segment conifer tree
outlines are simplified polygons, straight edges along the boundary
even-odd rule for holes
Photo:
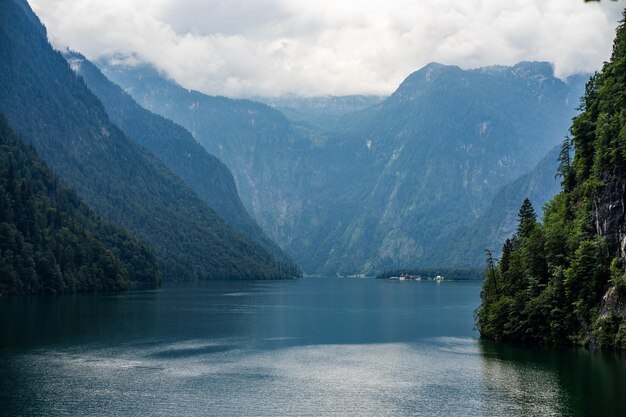
[[[558,165],[557,172],[556,176],[561,178],[561,186],[564,191],[571,191],[573,184],[573,177],[571,156],[572,150],[572,141],[570,137],[566,136],[563,141],[561,145],[561,149],[558,158]]]
[[[530,234],[536,223],[537,219],[536,213],[534,209],[530,200],[526,198],[523,203],[518,213],[518,218],[519,222],[518,226],[517,233],[520,238],[528,237]]]
[[[502,273],[504,273],[509,270],[511,260],[511,256],[514,248],[513,240],[510,238],[505,241],[503,248],[502,257],[500,262],[500,266]]]

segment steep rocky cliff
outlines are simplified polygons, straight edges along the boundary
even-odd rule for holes
[[[601,186],[593,200],[593,217],[597,234],[605,238],[610,255],[614,258],[614,274],[620,276],[626,265],[626,173],[618,168],[601,173]],[[588,336],[591,343],[596,346],[600,346],[608,344],[622,347],[626,347],[626,294],[622,280],[615,280],[602,297],[599,316],[594,329]]]
[[[605,238],[610,252],[623,266],[626,259],[626,226],[625,222],[626,212],[626,174],[617,168],[601,173],[600,181],[603,185],[599,189],[593,199],[593,218],[597,234]]]

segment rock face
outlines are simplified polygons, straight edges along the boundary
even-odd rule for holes
[[[626,297],[623,291],[620,291],[616,286],[612,286],[603,296],[598,320],[596,323],[594,331],[589,337],[591,346],[611,346],[622,349],[626,349]]]
[[[610,172],[606,172],[601,175],[602,187],[596,196],[593,201],[593,218],[597,234],[606,238],[611,254],[619,259],[624,265],[626,258],[626,227],[625,223],[626,211],[626,175],[618,169],[615,169]]]
[[[617,167],[613,171],[602,173],[601,178],[603,185],[593,201],[593,218],[597,233],[605,238],[612,257],[616,257],[618,269],[622,270],[626,264],[626,175]],[[595,329],[589,336],[591,344],[600,346],[606,345],[626,347],[626,291],[618,285],[612,285],[606,292],[602,298],[598,320],[595,325]]]

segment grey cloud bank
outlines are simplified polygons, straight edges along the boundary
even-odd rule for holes
[[[596,71],[610,55],[612,39],[625,2],[585,3],[581,0],[411,0],[347,0],[343,1],[321,0],[310,2],[294,0],[110,0],[102,2],[90,0],[30,0],[31,5],[48,29],[50,40],[58,49],[67,47],[80,51],[91,59],[117,54],[132,54],[154,65],[186,87],[207,93],[239,97],[247,96],[377,94],[390,94],[407,75],[431,61],[453,64],[468,68],[497,64],[512,64],[522,60],[543,60],[553,62],[557,75],[563,77],[579,72]]]

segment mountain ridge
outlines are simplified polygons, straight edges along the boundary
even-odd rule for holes
[[[245,205],[266,231],[290,253],[307,272],[348,275],[405,267],[426,267],[445,262],[448,243],[465,226],[479,217],[499,188],[531,170],[565,134],[579,96],[579,84],[569,84],[555,77],[549,63],[521,63],[509,68],[466,70],[434,63],[415,72],[385,101],[343,116],[331,131],[291,123],[248,101],[230,101],[226,108],[217,99],[185,90],[151,72],[150,82],[142,75],[143,67],[126,68],[103,61],[98,63],[108,77],[120,85],[140,103],[188,128],[205,148],[220,157],[232,170]],[[269,129],[250,129],[256,120],[272,120]],[[232,118],[240,114],[237,124],[219,124],[215,121]],[[191,97],[201,97],[200,106],[190,111]],[[178,88],[179,100],[168,92]],[[420,95],[407,101],[416,90]],[[429,71],[432,82],[424,81]]]
[[[23,7],[10,0],[0,3],[0,79],[5,87],[0,92],[0,111],[4,111],[15,130],[36,149],[40,156],[102,217],[128,230],[153,248],[164,277],[171,280],[217,279],[265,279],[297,276],[297,272],[279,262],[268,252],[229,226],[153,155],[129,139],[110,121],[102,104],[73,72],[61,54],[53,50],[45,36],[43,28],[34,24],[36,17],[34,13],[26,14]]]
[[[289,264],[294,263],[275,243],[270,240],[245,209],[241,201],[231,172],[218,158],[209,153],[182,127],[141,107],[125,92],[118,86],[107,79],[96,66],[79,53],[67,51],[64,55],[74,72],[81,76],[89,88],[102,102],[110,118],[128,136],[157,156],[177,175],[186,182],[192,190],[224,219],[245,235],[265,248],[282,262]]]

